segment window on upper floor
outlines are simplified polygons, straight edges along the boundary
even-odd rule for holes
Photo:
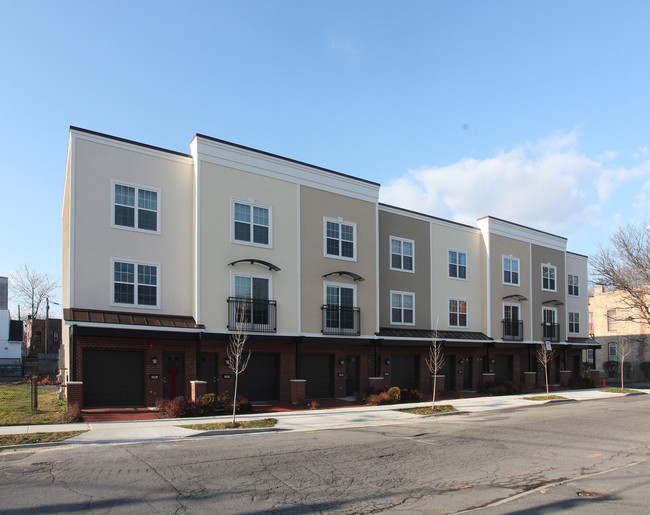
[[[519,285],[519,266],[520,262],[518,258],[515,258],[511,256],[503,256],[503,283],[513,285]]]
[[[232,242],[242,243],[266,247],[271,247],[271,207],[257,204],[254,200],[245,201],[232,199],[232,218],[233,222],[232,231]]]
[[[150,232],[159,232],[159,192],[156,190],[128,184],[118,183],[113,183],[113,226],[123,228],[128,228]]]
[[[610,331],[616,331],[616,310],[608,310],[607,313],[607,330]]]
[[[125,305],[139,307],[158,307],[159,303],[159,269],[158,265],[147,263],[143,263],[121,260],[113,260],[112,263],[112,304],[119,305]]]
[[[608,344],[608,359],[611,361],[616,361],[617,359],[617,347],[616,343],[613,343],[613,342]]]
[[[568,332],[571,333],[579,333],[580,331],[580,326],[579,313],[575,312],[569,312],[568,315],[569,321],[569,325]]]
[[[232,296],[229,300],[229,321],[228,326],[231,330],[240,327],[250,330],[268,332],[275,331],[276,307],[276,302],[271,300],[271,281],[270,277],[238,272],[232,272]]]
[[[467,301],[462,299],[449,299],[449,326],[454,327],[467,327],[468,323],[467,314],[468,316],[467,307]]]
[[[414,270],[414,242],[415,241],[391,236],[390,239],[390,254],[391,258],[390,267],[391,270],[399,270],[413,272]]]
[[[573,296],[579,296],[579,275],[568,274],[567,280],[568,290],[568,295]]]
[[[410,325],[414,325],[414,293],[406,292],[392,291],[390,292],[391,298],[391,324]]]
[[[551,291],[557,291],[556,286],[556,267],[552,265],[548,264],[542,264],[542,290]]]
[[[328,257],[333,257],[350,260],[356,260],[356,224],[342,219],[334,219],[324,218],[324,254]]]
[[[467,253],[455,250],[448,250],[448,270],[450,278],[467,279]]]

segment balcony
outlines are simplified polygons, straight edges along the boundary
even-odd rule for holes
[[[331,305],[323,305],[321,309],[322,313],[322,333],[329,335],[347,335],[358,336],[360,333],[360,308],[356,307],[347,307]]]
[[[503,341],[523,341],[523,320],[507,319],[502,320],[503,332]]]
[[[266,300],[235,297],[229,297],[227,301],[228,303],[228,329],[234,331],[239,329],[249,332],[261,332],[272,333],[276,332],[277,318],[277,306],[275,300]]]
[[[560,325],[552,323],[543,323],[543,339],[553,342],[560,342]]]

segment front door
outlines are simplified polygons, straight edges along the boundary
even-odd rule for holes
[[[172,399],[181,396],[185,396],[184,353],[163,353],[163,397],[167,399]]]
[[[206,382],[206,393],[217,393],[218,365],[218,353],[201,353],[200,362],[200,369],[199,380]]]
[[[359,392],[359,370],[360,356],[356,355],[347,355],[346,358],[346,396],[352,396]]]

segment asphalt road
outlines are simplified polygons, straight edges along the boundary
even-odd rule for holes
[[[301,513],[322,512],[355,513],[388,512],[455,513],[473,509],[482,513],[555,513],[566,510],[576,513],[650,513],[650,395],[601,400],[553,404],[530,408],[425,419],[414,417],[411,423],[352,429],[209,437],[162,443],[109,445],[70,445],[37,449],[7,450],[0,452],[0,513],[69,513],[79,511],[98,513]]]

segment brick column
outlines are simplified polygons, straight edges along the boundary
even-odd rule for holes
[[[590,377],[593,382],[595,388],[596,387],[602,386],[600,384],[601,381],[600,376],[600,372],[597,370],[590,370]]]
[[[290,379],[291,389],[291,400],[292,404],[301,405],[306,405],[306,380],[302,379]]]
[[[569,370],[560,370],[560,386],[563,387],[567,387],[569,383],[571,376],[571,371]]]
[[[381,392],[385,389],[384,382],[384,378],[382,377],[369,377],[368,380],[369,388],[370,392],[375,393]]]
[[[66,393],[67,403],[68,407],[76,403],[81,411],[83,408],[83,382],[68,382],[63,385],[66,389]]]
[[[494,373],[483,373],[482,376],[482,385],[485,385],[489,383],[493,383],[495,382],[496,374]]]
[[[527,390],[531,390],[535,388],[536,386],[537,373],[535,372],[524,372],[524,389]]]
[[[445,389],[445,375],[436,375],[436,393],[444,393]],[[433,390],[433,376],[431,379],[431,386]]]
[[[194,381],[190,381],[191,387],[191,400],[194,401],[200,400],[207,392],[207,381],[200,381],[196,380]]]

